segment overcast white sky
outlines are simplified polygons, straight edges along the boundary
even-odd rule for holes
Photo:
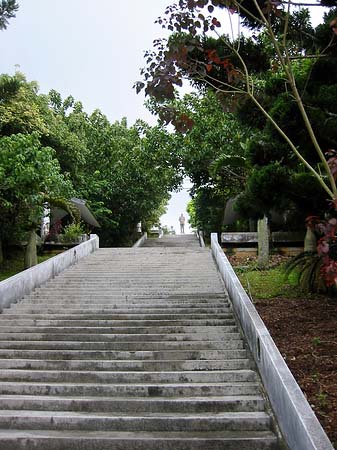
[[[20,8],[16,18],[11,20],[8,29],[0,34],[1,72],[14,73],[16,64],[29,80],[37,80],[42,93],[54,88],[64,96],[71,95],[83,102],[86,111],[90,112],[96,108],[101,109],[112,122],[126,116],[131,126],[138,117],[154,123],[154,119],[143,105],[144,98],[132,89],[134,82],[140,79],[139,70],[144,64],[143,51],[152,48],[152,41],[163,34],[161,27],[154,24],[155,19],[163,13],[170,0],[18,0]]]
[[[140,80],[139,69],[144,66],[144,51],[152,48],[153,40],[164,35],[160,25],[154,23],[155,19],[164,13],[165,7],[173,2],[169,0],[18,0],[20,7],[16,18],[11,20],[8,29],[0,33],[0,73],[14,73],[17,68],[24,73],[29,81],[34,80],[38,82],[42,93],[46,93],[51,89],[57,90],[64,97],[70,95],[83,103],[85,110],[89,113],[98,107],[112,122],[127,117],[129,126],[133,124],[137,118],[141,118],[151,124],[155,124],[155,118],[143,107],[144,95],[137,95],[132,87],[135,81]],[[189,198],[186,188],[179,193],[173,195],[168,212],[162,219],[162,224],[178,228],[178,216],[184,211]]]

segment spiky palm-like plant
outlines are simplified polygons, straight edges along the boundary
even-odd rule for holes
[[[291,274],[295,274],[297,278],[298,283],[302,290],[308,292],[326,292],[327,288],[321,273],[323,264],[323,258],[316,253],[318,252],[302,252],[291,260],[285,267],[285,276],[288,278]]]

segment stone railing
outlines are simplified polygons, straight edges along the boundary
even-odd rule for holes
[[[143,245],[147,238],[147,234],[145,231],[144,233],[135,243],[132,247],[135,248],[141,247]]]
[[[258,244],[258,232],[222,232],[221,235],[221,243],[225,245],[225,244],[229,244],[233,245],[238,244],[242,245],[245,244]],[[275,244],[284,242],[291,243],[303,243],[305,235],[305,232],[286,232],[278,231],[270,233],[270,241]]]
[[[199,230],[197,230],[196,234],[198,238],[200,246],[200,247],[204,248],[205,246],[204,238],[203,235],[203,231]]]
[[[99,248],[99,239],[97,235],[90,235],[90,239],[37,265],[23,271],[1,282],[0,283],[0,312],[11,304],[19,300],[29,293],[35,288],[41,285],[81,259]]]

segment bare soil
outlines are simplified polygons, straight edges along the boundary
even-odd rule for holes
[[[257,309],[287,364],[304,393],[335,448],[337,448],[337,301],[324,295],[304,294],[304,293],[297,298],[288,298],[280,296],[272,299],[259,299],[255,304]],[[231,264],[235,265],[235,258]]]

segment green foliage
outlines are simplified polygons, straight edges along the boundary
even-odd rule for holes
[[[16,74],[14,75],[16,76],[10,76],[5,74],[1,74],[3,75],[0,75],[0,104],[5,102],[7,101],[13,96],[17,93],[22,83],[22,81],[21,77]]]
[[[10,19],[14,17],[19,8],[19,6],[16,0],[1,0],[0,5],[0,30],[5,30],[7,27]]]
[[[269,214],[272,209],[282,211],[289,205],[285,204],[285,200],[290,187],[289,182],[289,172],[287,167],[277,162],[258,168],[254,168],[251,172],[248,180],[246,189],[244,194],[239,197],[235,204],[238,211],[244,216],[259,218]]]
[[[264,166],[269,164],[278,162],[282,161],[283,164],[291,162],[291,157],[290,152],[288,146],[284,142],[277,140],[268,140],[265,133],[255,133],[252,137],[248,142],[246,148],[246,156],[251,166]]]
[[[15,222],[24,228],[30,229],[31,225],[39,223],[43,208],[43,204],[47,195],[52,196],[59,196],[61,195],[70,196],[72,192],[72,187],[70,182],[66,180],[60,172],[60,168],[58,162],[55,158],[55,154],[53,150],[45,147],[41,147],[37,134],[26,135],[20,134],[0,138],[0,201],[1,209],[4,214],[9,213],[15,216]]]
[[[218,194],[211,188],[200,188],[188,205],[188,209],[187,210],[190,216],[190,225],[195,229],[202,230],[207,237],[212,232],[221,231],[222,227],[225,203],[225,199],[222,195]]]
[[[60,171],[59,164],[52,149],[41,146],[37,133],[31,135],[17,134],[0,138],[0,240],[21,242],[26,247],[25,258],[25,268],[30,267],[37,263],[36,246],[36,230],[41,221],[46,200],[55,196],[69,196],[73,193],[71,183],[64,178]]]
[[[61,174],[59,164],[55,157],[54,151],[50,148],[41,146],[37,133],[30,134],[15,134],[0,138],[0,240],[15,243],[21,242],[26,247],[25,258],[25,269],[37,263],[36,248],[36,236],[35,231],[40,223],[43,214],[44,204],[48,198],[63,196],[70,197],[73,192],[71,183]]]
[[[64,198],[60,197],[51,197],[47,196],[46,195],[45,200],[51,207],[57,207],[64,210],[65,211],[69,214],[71,218],[76,224],[80,222],[81,218],[81,214],[78,208],[70,201]]]
[[[96,215],[101,225],[100,234],[103,245],[114,245],[129,241],[136,228],[136,224],[141,221],[145,228],[158,221],[163,210],[163,206],[169,198],[168,192],[178,187],[181,179],[178,170],[177,163],[175,137],[159,127],[151,127],[139,121],[132,127],[128,128],[125,120],[111,124],[99,111],[95,111],[88,119],[87,137],[89,153],[87,159],[87,165],[84,172],[85,183],[80,190],[80,196],[89,200],[90,207]]]
[[[178,154],[185,173],[193,183],[192,193],[193,201],[190,205],[194,212],[190,213],[192,227],[201,229],[207,233],[211,231],[221,231],[223,218],[224,207],[227,199],[237,194],[241,190],[247,170],[243,144],[249,135],[250,130],[240,124],[233,114],[229,112],[225,113],[220,103],[221,99],[209,90],[204,95],[188,94],[181,100],[166,104],[182,115],[187,115],[194,124],[192,128],[182,133],[176,132]],[[163,106],[152,102],[151,107],[153,111],[157,111]]]
[[[249,111],[249,102],[239,105],[238,113],[240,120],[247,121],[257,129],[246,146],[246,155],[248,160],[253,167],[248,179],[246,188],[237,203],[238,210],[247,217],[259,217],[268,212],[268,208],[273,204],[286,212],[290,209],[298,211],[297,221],[303,220],[306,215],[319,214],[326,205],[325,195],[317,181],[299,165],[290,148],[281,140],[271,124],[262,121],[255,110]],[[300,58],[293,61],[292,68],[297,84],[302,91],[303,98],[309,106],[308,114],[317,137],[323,149],[337,148],[337,143],[335,131],[337,125],[337,112],[336,103],[332,100],[336,93],[336,77],[331,75],[337,73],[336,63],[333,58],[311,59]],[[308,162],[315,166],[320,164],[310,136],[302,125],[302,119],[290,93],[284,90],[285,86],[285,73],[279,68],[264,75],[266,81],[265,88],[256,95],[265,106],[273,118],[297,146]],[[287,167],[284,180],[278,169],[275,173],[272,168],[276,163]],[[320,165],[318,171],[324,171]],[[276,192],[278,183],[279,177],[279,188]]]
[[[187,205],[186,209],[189,215],[189,222],[192,229],[197,230],[198,230],[198,225],[196,211],[195,205],[195,201],[191,200],[190,200]]]
[[[64,227],[63,233],[59,236],[61,242],[69,243],[73,243],[78,242],[78,238],[83,234],[85,233],[83,225],[79,223],[72,223]]]
[[[43,114],[43,110],[47,107],[43,101],[43,97],[37,95],[38,90],[38,86],[36,82],[27,82],[23,74],[18,72],[11,78],[6,75],[2,75],[0,81],[0,85],[2,85],[2,94],[0,104],[0,135],[9,135],[19,133],[28,133],[37,132],[40,136],[48,133],[47,119]]]

